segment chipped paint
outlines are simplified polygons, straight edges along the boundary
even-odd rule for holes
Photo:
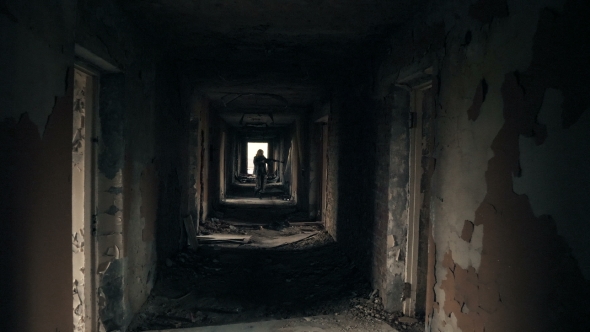
[[[468,303],[469,319],[461,312],[462,304],[456,302],[453,287],[463,281],[455,281],[457,272],[477,276],[484,263],[482,255],[486,249],[485,245],[489,226],[479,222],[476,213],[483,203],[489,189],[486,179],[489,161],[494,155],[492,144],[504,124],[503,111],[505,106],[501,90],[505,79],[504,74],[513,71],[524,71],[529,65],[533,56],[533,39],[539,18],[540,9],[548,5],[554,5],[556,1],[537,2],[533,5],[509,1],[508,7],[510,15],[493,21],[484,32],[469,26],[471,41],[465,44],[465,23],[456,21],[450,16],[446,20],[451,28],[441,69],[440,98],[441,111],[437,121],[437,168],[435,172],[432,203],[433,235],[436,243],[435,294],[436,303],[433,307],[434,311],[427,330],[455,331],[470,330],[468,323],[476,330],[481,330],[483,322],[474,323],[475,316],[482,315],[482,310],[474,311],[477,305]],[[466,242],[464,231],[466,220],[474,220],[473,231]],[[440,262],[453,261],[453,270]],[[484,78],[488,88],[484,100],[483,82]],[[487,210],[495,210],[492,205]]]
[[[86,266],[85,257],[85,252],[84,233],[86,221],[86,176],[87,176],[85,159],[86,155],[86,123],[85,119],[86,113],[87,75],[75,69],[74,76],[73,117],[72,128],[73,137],[72,138],[72,272],[73,284],[72,288],[73,296],[73,319],[74,331],[84,331],[86,314],[85,311],[85,270]]]

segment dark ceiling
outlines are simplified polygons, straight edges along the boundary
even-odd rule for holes
[[[298,113],[309,110],[312,103],[324,99],[334,73],[360,53],[367,52],[367,44],[378,41],[401,25],[423,4],[422,0],[171,0],[120,0],[120,5],[136,23],[154,40],[159,41],[169,56],[183,62],[196,88],[211,99],[211,104],[230,125],[238,127],[283,126],[292,122]]]

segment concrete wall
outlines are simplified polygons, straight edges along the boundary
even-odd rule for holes
[[[0,6],[0,105],[0,204],[2,212],[0,235],[3,246],[0,255],[2,267],[0,286],[1,306],[0,331],[70,330],[73,325],[72,300],[72,236],[71,232],[72,190],[71,186],[73,85],[73,65],[75,13],[75,1],[61,1],[51,4],[44,1],[4,1]]]
[[[124,329],[147,298],[156,278],[156,242],[160,253],[166,253],[166,241],[156,241],[156,233],[160,232],[174,238],[157,225],[173,223],[167,220],[173,213],[162,214],[159,210],[166,206],[166,201],[159,201],[159,197],[170,197],[162,194],[162,183],[171,177],[165,161],[170,158],[168,150],[157,146],[162,137],[156,133],[169,130],[167,121],[160,114],[170,114],[171,104],[161,101],[167,97],[161,95],[175,93],[169,90],[156,89],[156,79],[160,86],[171,86],[163,72],[169,72],[168,68],[156,67],[159,55],[152,53],[149,45],[119,9],[116,3],[109,1],[88,1],[78,3],[78,22],[76,32],[76,43],[120,69],[120,74],[101,73],[97,135],[98,139],[98,199],[96,210],[96,237],[98,261],[98,303],[99,322],[107,330]]]
[[[193,125],[191,128],[191,147],[190,151],[192,187],[191,192],[195,193],[191,200],[191,205],[190,210],[196,225],[197,221],[203,221],[208,217],[211,207],[211,187],[215,185],[218,179],[210,177],[210,168],[212,163],[210,162],[211,140],[210,136],[211,132],[210,113],[209,102],[206,97],[198,95],[195,91],[191,91],[189,107],[191,122]]]
[[[1,116],[2,186],[2,211],[7,211],[2,219],[3,253],[2,293],[3,301],[2,330],[13,331],[70,330],[73,324],[72,295],[72,250],[95,248],[98,258],[95,266],[86,261],[85,270],[93,274],[96,288],[92,290],[100,323],[108,330],[124,329],[133,315],[146,299],[155,279],[157,223],[162,223],[157,218],[162,179],[167,179],[173,170],[161,167],[169,157],[156,147],[156,132],[167,132],[164,122],[155,122],[157,114],[170,114],[175,104],[155,102],[162,99],[162,93],[172,94],[175,90],[155,93],[156,72],[169,72],[168,68],[155,69],[159,56],[153,53],[113,1],[60,1],[48,2],[32,1],[7,1],[1,5],[1,72],[0,96],[3,107]],[[89,64],[100,74],[100,97],[96,124],[92,138],[97,155],[95,224],[84,232],[84,242],[72,232],[72,160],[73,76],[75,43],[85,48],[95,61],[98,57],[121,71],[115,75]],[[86,312],[90,328],[96,329],[91,320],[92,312]]]
[[[590,12],[587,3],[573,1],[505,3],[507,10],[499,13],[492,23],[479,15],[494,10],[483,4],[471,6],[467,16],[449,32],[446,49],[451,56],[441,59],[440,92],[441,115],[438,119],[437,167],[433,175],[434,183],[432,205],[436,249],[435,302],[430,323],[431,329],[491,331],[510,330],[533,331],[588,330],[588,276],[582,274],[588,264],[588,244],[582,245],[577,234],[584,233],[587,216],[581,214],[587,204],[588,177],[575,175],[585,157],[567,157],[588,149],[587,141],[571,140],[564,154],[551,147],[564,136],[576,137],[579,126],[588,128],[582,114],[589,107],[588,98],[588,50],[578,48],[588,43],[588,28],[583,17]],[[561,119],[560,131],[553,131],[547,121],[548,117]],[[478,98],[478,87],[484,79],[488,87],[485,96]],[[558,160],[568,174],[559,174],[559,170],[551,167]],[[465,37],[468,29],[472,29],[472,41],[466,45]],[[554,204],[541,207],[542,201],[549,198]],[[570,203],[565,214],[561,200]],[[533,161],[530,156],[548,149]],[[540,147],[531,147],[530,140]]]
[[[366,64],[353,67],[367,69],[340,80],[348,84],[336,87],[332,99],[328,127],[328,166],[326,227],[372,282],[374,289],[378,289],[388,311],[401,311],[404,276],[407,230],[407,198],[409,145],[408,126],[409,96],[407,90],[394,87],[385,80],[377,85],[372,84],[374,69]]]
[[[226,171],[226,153],[228,146],[227,138],[228,134],[228,127],[224,120],[216,115],[212,115],[210,119],[210,147],[209,166],[210,171],[209,175],[210,205],[213,210],[219,210],[219,205],[225,194],[225,187],[228,173],[231,175],[231,170]]]
[[[378,156],[377,137],[381,132],[375,131],[378,117],[377,113],[378,107],[371,98],[370,80],[368,75],[363,74],[363,70],[371,69],[365,64],[354,66],[358,71],[345,73],[337,81],[344,83],[335,87],[332,95],[329,128],[327,203],[328,207],[325,216],[326,229],[334,236],[348,255],[355,260],[358,267],[376,284],[381,284],[381,278],[375,270],[384,265],[383,258],[383,251],[376,248],[377,242],[382,240],[379,231],[383,231],[382,224],[375,221],[375,202],[380,197],[375,189],[376,173],[380,162],[388,163],[386,156]],[[384,192],[385,202],[389,196]],[[386,125],[380,129],[386,129]]]
[[[393,38],[391,44],[385,46],[379,72],[379,82],[384,87],[410,72],[432,65],[435,69],[434,169],[431,174],[430,220],[432,224],[428,287],[435,292],[426,298],[427,331],[580,331],[588,329],[588,242],[583,240],[587,235],[588,178],[584,166],[588,163],[587,118],[589,84],[588,47],[588,26],[583,22],[590,11],[587,3],[578,1],[477,1],[446,4],[423,14],[415,24]]]
[[[408,82],[425,75],[432,66],[434,73],[432,95],[435,106],[424,126],[421,190],[427,200],[421,209],[420,278],[428,331],[565,331],[588,329],[588,251],[587,237],[588,175],[587,115],[590,71],[588,64],[588,28],[582,17],[590,12],[588,4],[576,1],[468,1],[434,5],[418,17],[414,24],[400,30],[372,56],[367,52],[366,59],[379,65],[360,74],[340,79],[333,91],[329,127],[328,181],[326,227],[379,289],[387,310],[400,310],[406,260],[409,140],[407,127],[410,96]]]

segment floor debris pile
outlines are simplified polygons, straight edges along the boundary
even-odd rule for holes
[[[246,234],[244,228],[238,228],[218,218],[212,218],[202,222],[199,226],[199,234],[206,235],[217,233],[228,234]]]
[[[368,319],[373,318],[385,322],[401,331],[417,332],[421,332],[425,330],[423,320],[419,320],[411,317],[406,317],[400,312],[394,312],[392,313],[385,311],[381,299],[375,289],[368,297],[360,298],[356,298],[351,301],[351,305],[350,314],[361,319]]]
[[[328,315],[343,319],[354,320],[355,324],[347,323],[345,331],[378,331],[376,323],[385,322],[401,330],[413,331],[413,325],[399,323],[400,315],[385,313],[378,297],[353,262],[343,255],[331,236],[318,223],[294,222],[277,231],[265,225],[254,227],[247,223],[230,221],[214,226],[227,232],[208,236],[234,238],[229,232],[247,233],[248,243],[238,241],[201,241],[201,246],[197,252],[186,250],[167,260],[160,270],[156,284],[148,300],[134,319],[130,327],[131,332],[204,326]],[[264,243],[273,243],[273,246],[265,247]]]

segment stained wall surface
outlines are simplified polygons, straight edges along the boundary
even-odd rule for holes
[[[39,1],[6,1],[1,4],[0,25],[0,111],[0,206],[3,212],[0,221],[0,240],[3,244],[0,256],[2,267],[0,287],[1,304],[0,331],[71,330],[73,325],[72,300],[71,168],[72,157],[73,61],[73,30],[75,23],[75,1],[59,1],[55,4]]]
[[[587,257],[588,247],[579,240],[588,218],[583,213],[587,204],[584,200],[588,179],[577,167],[585,163],[588,147],[582,136],[588,129],[585,114],[588,107],[588,50],[578,46],[588,44],[588,34],[581,15],[590,12],[587,3],[575,1],[480,1],[473,3],[456,3],[452,10],[438,9],[425,22],[443,22],[447,36],[443,47],[435,57],[439,90],[435,97],[437,103],[435,167],[432,177],[431,218],[434,244],[434,293],[431,312],[427,312],[427,331],[579,331],[588,329],[588,300]],[[577,179],[575,183],[561,172],[567,172]]]
[[[156,147],[156,133],[162,129],[161,122],[156,122],[157,113],[162,112],[157,101],[161,96],[156,93],[157,64],[159,55],[149,51],[150,45],[140,34],[113,1],[89,1],[78,3],[78,20],[76,32],[76,43],[119,69],[116,73],[99,71],[99,95],[96,134],[97,164],[96,248],[98,257],[97,278],[98,305],[97,322],[107,330],[124,329],[148,296],[156,277],[156,226],[159,203],[161,176],[158,172],[158,162],[165,158]]]
[[[588,61],[588,32],[582,14],[590,12],[587,4],[577,1],[475,1],[433,6],[421,13],[415,22],[393,34],[370,58],[378,66],[366,70],[372,83],[363,88],[363,76],[341,82],[355,82],[333,88],[329,128],[328,181],[326,227],[370,276],[389,310],[400,310],[406,255],[408,173],[407,169],[409,92],[411,79],[432,73],[434,106],[424,139],[421,182],[429,200],[422,208],[420,220],[428,228],[420,255],[425,276],[420,282],[425,287],[427,331],[534,331],[585,330],[588,325],[588,242],[584,240],[587,233],[587,157]],[[365,175],[359,161],[367,160],[377,179]],[[382,184],[385,172],[389,172],[389,184]],[[380,127],[390,120],[389,132]],[[375,188],[363,187],[374,180]],[[387,224],[387,231],[377,230]]]
[[[155,279],[157,217],[162,179],[175,170],[158,171],[158,163],[165,164],[167,157],[155,145],[156,132],[170,130],[154,120],[158,114],[168,114],[170,109],[179,109],[173,105],[155,102],[163,97],[156,93],[155,84],[158,69],[168,74],[161,79],[169,80],[171,70],[156,67],[160,54],[155,54],[113,1],[61,1],[48,3],[35,1],[15,2],[9,1],[2,4],[1,71],[0,97],[2,101],[2,164],[3,210],[8,211],[1,221],[7,250],[2,250],[2,262],[6,268],[2,274],[3,315],[1,330],[12,331],[70,330],[73,324],[72,299],[72,244],[78,244],[77,250],[90,250],[95,242],[98,258],[97,266],[86,265],[84,269],[93,271],[96,280],[95,299],[99,300],[96,319],[108,330],[125,329],[131,318],[147,298]],[[97,154],[97,203],[93,212],[96,222],[86,233],[86,243],[72,234],[72,162],[73,70],[78,60],[96,73],[100,89],[99,110],[92,138]],[[75,43],[112,66],[106,70],[74,55]]]
[[[210,143],[210,137],[211,131],[209,102],[207,98],[198,94],[194,91],[190,91],[189,108],[191,122],[190,159],[191,192],[192,194],[189,203],[191,214],[195,223],[205,220],[208,216],[211,208],[210,191],[214,181],[210,182]]]

